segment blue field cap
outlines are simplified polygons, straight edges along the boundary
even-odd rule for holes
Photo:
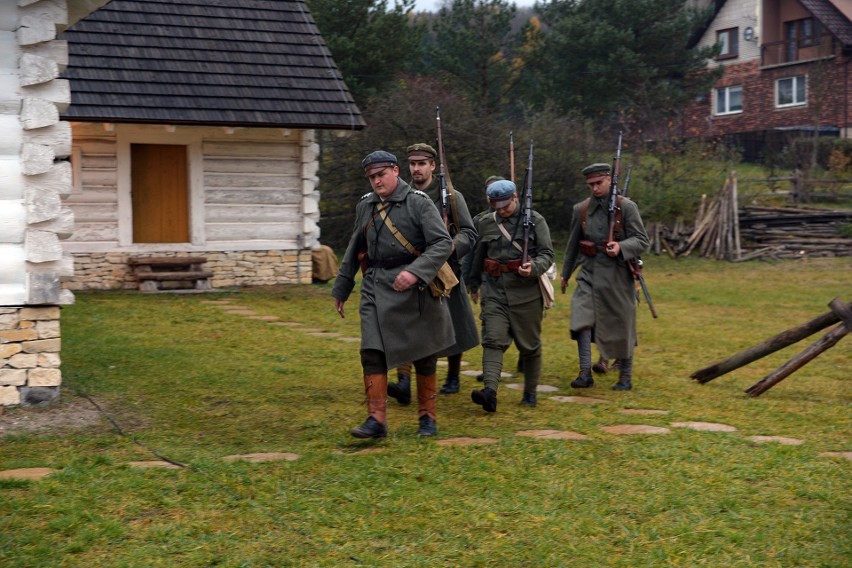
[[[486,194],[492,208],[497,209],[504,207],[509,203],[515,194],[516,190],[516,185],[508,180],[502,179],[493,182],[486,188]]]

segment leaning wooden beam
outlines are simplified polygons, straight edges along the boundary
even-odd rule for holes
[[[842,320],[833,310],[810,321],[783,332],[751,348],[738,353],[726,359],[691,374],[691,378],[703,384],[729,372],[799,341],[831,325]],[[829,305],[837,303],[843,305],[839,299],[835,297]],[[845,305],[848,309],[852,309],[852,302]]]
[[[820,354],[833,346],[852,329],[852,323],[844,323],[839,325],[801,353],[744,391],[750,396],[755,398],[766,391],[815,358]]]

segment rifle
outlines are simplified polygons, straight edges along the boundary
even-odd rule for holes
[[[514,150],[514,146],[513,131],[510,131],[509,137],[510,159],[510,181],[515,182],[515,173]]]
[[[618,196],[618,185],[622,148],[622,132],[619,130],[617,145],[617,149],[613,164],[613,169],[611,179],[610,198],[608,210],[609,216],[609,232],[607,242],[613,242],[615,235],[615,230],[617,219],[616,213],[618,206],[617,198]]]
[[[635,280],[639,282],[643,294],[654,319],[658,317],[642,272],[643,262],[639,256],[637,258],[627,261],[628,267]],[[621,132],[619,134],[617,153],[616,159],[614,165],[614,169],[612,189],[612,196],[610,202],[610,241],[613,238],[615,209],[613,207],[617,198],[617,184],[618,168],[620,168],[621,148]],[[628,165],[622,196],[626,196],[629,189],[632,165]]]
[[[449,174],[445,166],[445,162],[440,113],[440,107],[436,106],[437,137],[439,166],[439,175],[441,194],[441,215],[444,223],[452,238],[459,232],[458,219],[458,214],[456,210],[454,191]]]
[[[533,165],[533,142],[531,139],[530,144],[529,159],[525,182],[525,186],[523,194],[524,204],[524,208],[522,213],[523,217],[523,244],[521,264],[526,264],[529,259],[529,248],[530,232],[532,225],[531,215],[532,211],[532,187]]]

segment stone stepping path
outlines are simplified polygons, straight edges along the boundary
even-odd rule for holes
[[[516,432],[515,435],[545,439],[570,440],[584,440],[588,438],[587,436],[576,432],[555,430],[528,430]]]
[[[842,457],[852,461],[852,451],[834,451],[832,452],[823,452],[819,454],[820,456],[837,457]]]
[[[758,443],[775,442],[784,445],[800,445],[804,443],[804,440],[793,438],[778,436],[767,436],[758,435],[754,436],[749,436],[745,439]],[[850,456],[852,460],[852,452],[849,452]]]
[[[269,453],[255,453],[241,454],[226,456],[222,459],[229,462],[240,461],[246,461],[252,463],[262,463],[286,460],[287,461],[294,461],[300,459],[300,455],[292,453],[276,452],[271,452]]]
[[[675,422],[670,425],[677,428],[687,428],[699,431],[709,431],[732,432],[738,431],[735,427],[723,424],[703,422]]]
[[[667,428],[647,425],[633,424],[619,424],[621,425],[601,426],[600,429],[611,434],[622,435],[651,434],[667,434],[671,431]]]
[[[292,328],[316,337],[326,337],[345,342],[360,342],[360,337],[347,337],[335,332],[325,332],[317,328],[304,327],[303,323],[291,321],[279,321],[278,316],[260,315],[251,309],[226,299],[203,300],[199,303],[220,307],[228,314],[245,316],[250,319],[267,322],[271,325]],[[265,463],[279,461],[294,461],[302,458],[298,454],[283,452],[267,452],[230,455],[221,458],[227,462],[245,461],[251,463]],[[599,427],[602,431],[616,435],[666,434],[672,431],[667,427],[638,424],[616,424]],[[541,439],[582,441],[589,437],[577,432],[549,429],[517,431],[514,435]],[[17,479],[34,480],[41,479],[55,472],[52,468],[36,467],[0,471],[0,479]],[[725,424],[695,421],[671,422],[670,427],[713,432],[736,432],[738,428]],[[499,442],[498,438],[478,437],[455,437],[435,440],[435,444],[441,446],[465,446],[495,444]],[[559,402],[586,405],[609,404],[612,400],[585,396],[552,396],[548,399]],[[763,435],[745,437],[755,443],[776,443],[786,445],[804,445],[804,440],[780,436]],[[153,468],[180,469],[178,465],[162,460],[128,462],[130,466],[136,468]],[[669,411],[656,409],[622,408],[614,411],[626,415],[668,415]],[[334,450],[335,454],[354,455],[381,453],[387,450],[386,446],[358,447],[352,451]],[[852,451],[821,452],[819,456],[836,457],[852,460]],[[536,392],[556,392],[560,388],[548,385],[539,385]],[[514,390],[523,390],[523,383],[508,383],[505,387]],[[480,370],[464,370],[461,375],[474,377],[480,374]],[[502,372],[500,377],[507,378],[515,376],[509,372]],[[438,366],[446,366],[447,362],[440,359]]]
[[[22,468],[0,471],[0,479],[21,480],[39,480],[55,472],[54,469],[42,467],[35,467],[33,468]]]
[[[548,399],[560,402],[590,405],[601,404],[606,404],[610,403],[610,400],[591,397],[577,396],[553,396]]]
[[[461,375],[475,377],[481,374],[483,372],[480,370],[464,370],[466,371],[461,371]],[[510,378],[515,376],[511,373],[507,372],[503,371],[505,372],[501,372],[501,378]]]
[[[552,386],[539,384],[536,389],[537,392],[555,392],[559,390],[559,388]],[[510,383],[503,386],[510,389],[523,391],[524,387],[524,383]]]

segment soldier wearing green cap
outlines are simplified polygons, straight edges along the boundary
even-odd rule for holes
[[[572,296],[570,326],[572,338],[577,340],[580,372],[570,385],[575,388],[587,388],[592,386],[591,342],[595,342],[603,359],[617,359],[619,371],[619,381],[613,386],[613,390],[632,390],[633,351],[637,342],[636,321],[636,294],[633,276],[626,263],[648,250],[650,242],[637,205],[626,197],[618,196],[613,240],[609,239],[610,220],[609,211],[610,192],[612,180],[610,164],[595,163],[583,168],[582,172],[592,196],[574,205],[569,233],[569,239],[564,253],[561,286],[563,294],[575,267],[581,266],[576,278],[577,286]]]
[[[460,192],[454,190],[448,214],[449,231],[453,240],[453,250],[449,261],[459,279],[459,285],[453,288],[447,302],[452,319],[456,342],[453,346],[439,354],[439,357],[447,356],[448,365],[447,378],[439,391],[443,394],[454,394],[460,390],[460,374],[462,357],[464,352],[479,345],[479,337],[475,317],[467,295],[463,276],[460,271],[461,259],[471,251],[476,241],[476,230],[464,197]],[[436,171],[437,153],[433,147],[425,143],[416,143],[407,147],[409,171],[411,175],[411,185],[429,196],[440,211],[441,205],[441,186]],[[411,363],[397,367],[398,382],[388,384],[388,393],[403,405],[409,404],[411,399]]]
[[[362,266],[363,275],[360,294],[361,358],[369,415],[365,422],[350,431],[356,438],[384,438],[387,434],[386,404],[387,400],[387,370],[412,360],[418,375],[419,436],[436,435],[436,354],[451,347],[455,342],[451,319],[445,303],[431,295],[427,286],[450,255],[453,241],[428,195],[413,189],[400,178],[396,156],[381,150],[366,155],[361,165],[373,191],[363,196],[356,207],[355,226],[331,293],[336,310],[344,318],[344,305],[354,288],[356,271]],[[413,254],[404,246],[397,233],[402,235],[419,254]]]

